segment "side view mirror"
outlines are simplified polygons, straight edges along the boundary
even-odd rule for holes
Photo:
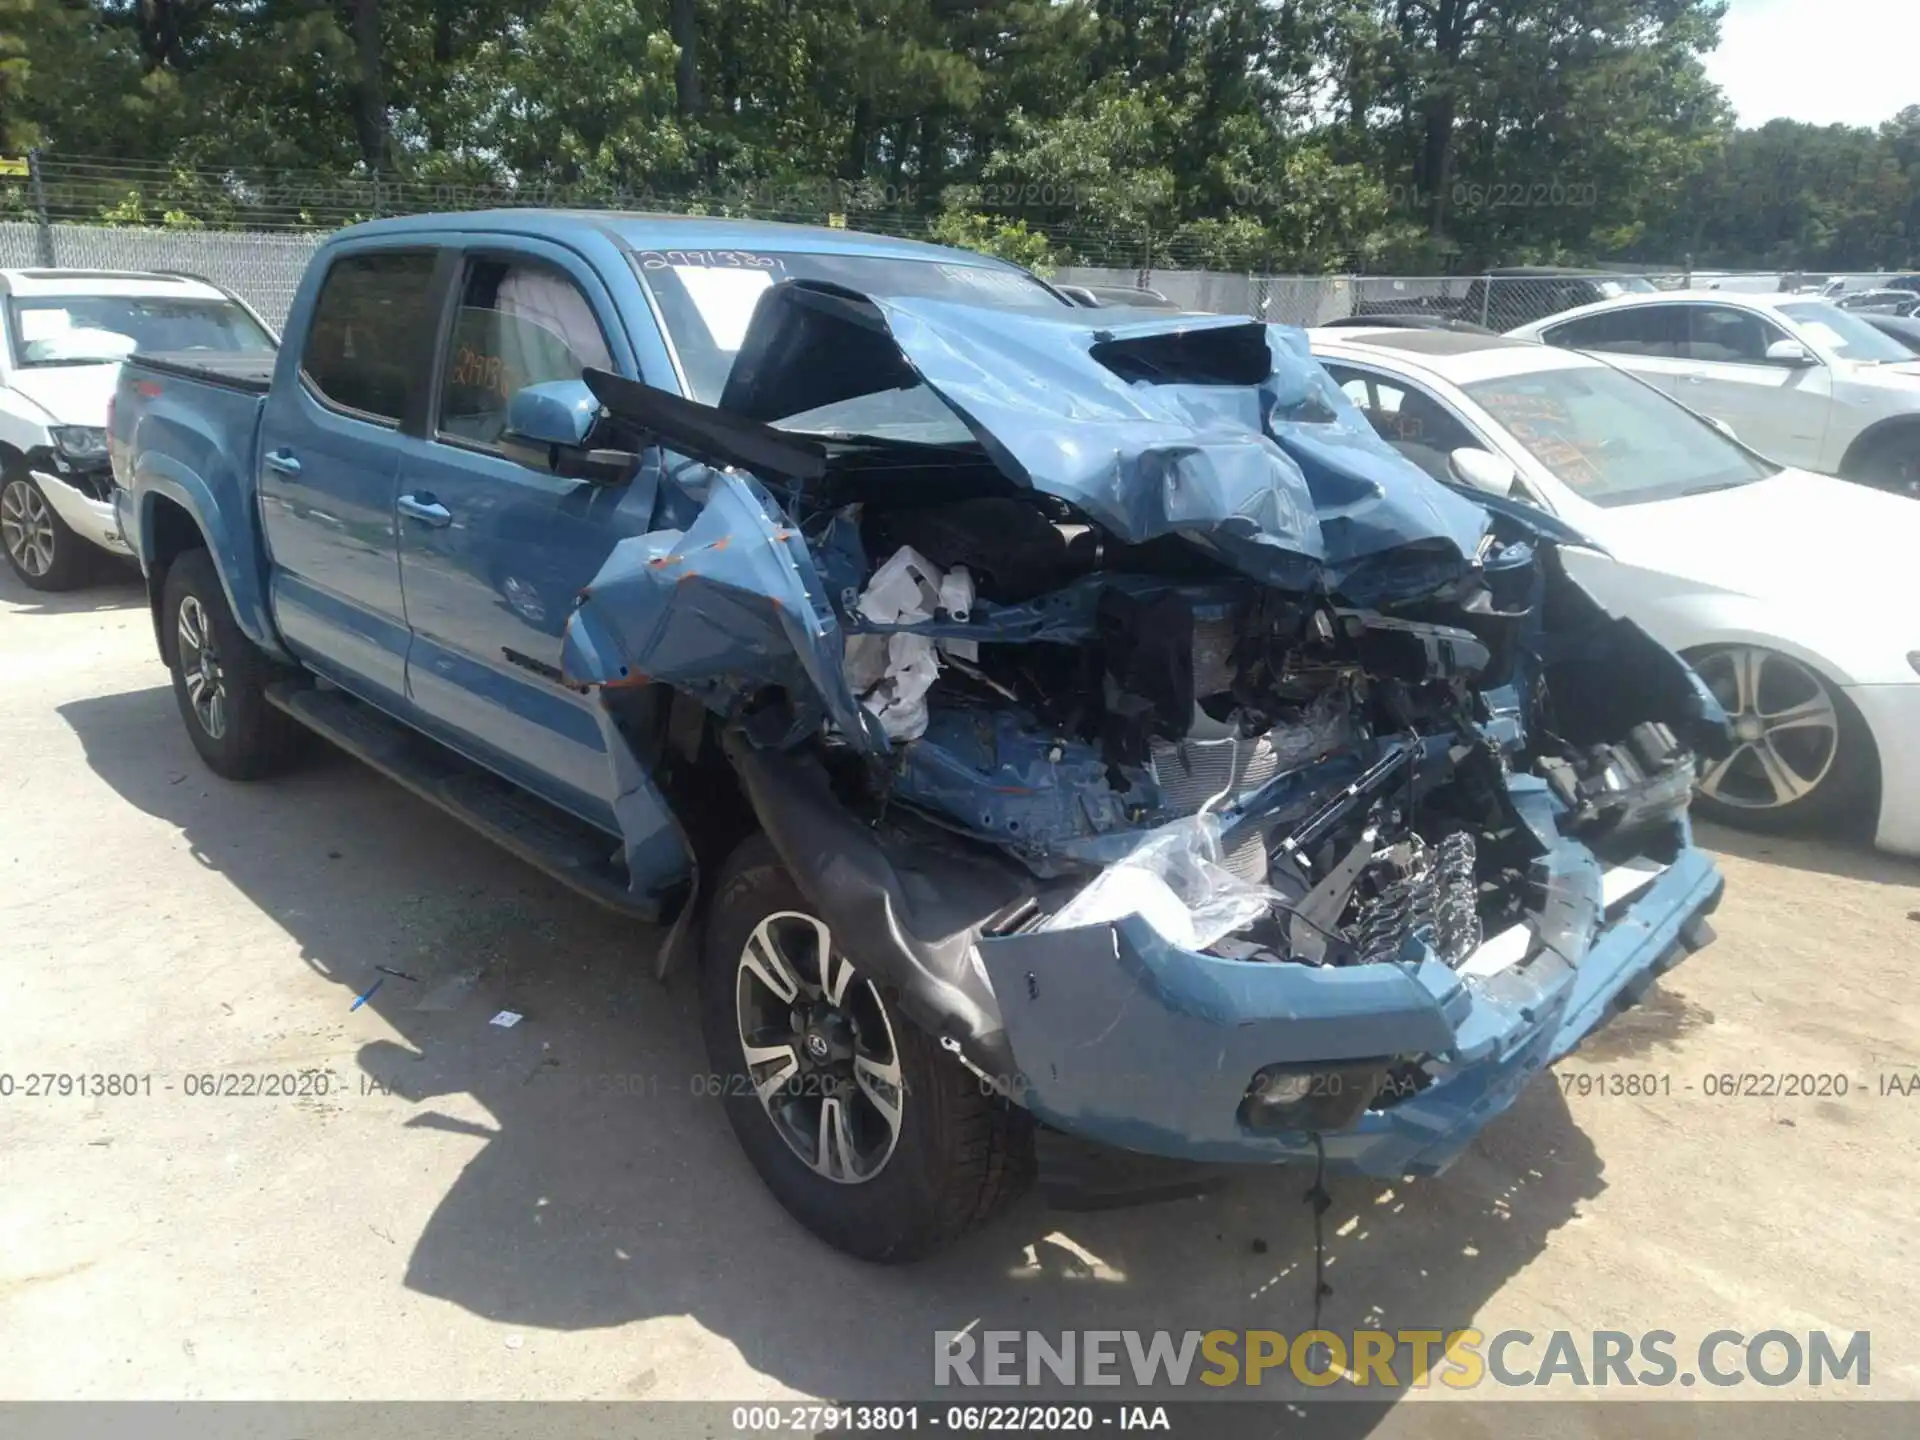
[[[1502,498],[1510,497],[1518,478],[1517,470],[1511,462],[1484,449],[1476,447],[1460,447],[1449,454],[1449,469],[1455,479],[1467,487]]]
[[[1766,349],[1765,358],[1768,363],[1781,365],[1793,368],[1806,368],[1818,363],[1813,355],[1800,342],[1789,339],[1772,341]]]
[[[581,479],[601,484],[619,483],[629,479],[640,458],[634,452],[587,448],[592,434],[602,414],[602,405],[582,380],[540,382],[520,389],[510,397],[502,446],[521,463],[568,478]]]
[[[535,444],[553,446],[583,447],[601,410],[600,404],[583,381],[545,381],[513,392],[509,400],[506,429],[510,436]]]

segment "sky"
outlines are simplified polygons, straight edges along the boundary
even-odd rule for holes
[[[1920,0],[1730,0],[1718,49],[1706,56],[1706,74],[1723,88],[1742,126],[1756,126],[1779,116],[1819,124],[1876,125],[1909,104],[1920,104]]]

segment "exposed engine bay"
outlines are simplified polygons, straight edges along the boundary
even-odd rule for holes
[[[1480,694],[1496,659],[1511,668],[1535,617],[1533,605],[1499,594],[1497,576],[1534,570],[1529,543],[1490,541],[1483,574],[1445,598],[1391,612],[1347,606],[1328,596],[1291,596],[1234,576],[1178,542],[1131,546],[1026,497],[992,497],[898,509],[870,499],[822,513],[807,527],[848,631],[849,672],[865,706],[888,721],[892,753],[865,773],[844,772],[852,794],[876,809],[898,805],[1012,855],[1051,885],[1020,928],[1046,928],[1049,902],[1131,855],[1144,839],[1192,817],[1220,817],[1183,848],[1214,879],[1207,899],[1241,892],[1258,918],[1204,941],[1208,952],[1239,960],[1339,966],[1398,960],[1415,939],[1453,966],[1524,912],[1538,840],[1512,806],[1503,771],[1537,773],[1564,805],[1569,830],[1618,850],[1686,806],[1694,756],[1658,721],[1637,724],[1619,746],[1556,729],[1547,679],[1535,674],[1528,696]],[[1123,907],[1154,903],[1166,878],[1137,864],[1126,867]]]

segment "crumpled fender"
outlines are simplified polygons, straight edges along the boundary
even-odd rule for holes
[[[622,540],[581,595],[563,636],[562,674],[569,683],[619,688],[659,681],[689,690],[720,711],[734,698],[761,685],[782,685],[792,698],[815,694],[840,732],[860,747],[883,754],[889,746],[883,731],[851,693],[842,670],[842,634],[804,539],[755,480],[731,470],[710,471],[705,505],[686,531],[656,531]]]

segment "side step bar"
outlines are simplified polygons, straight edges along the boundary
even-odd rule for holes
[[[303,681],[282,681],[267,686],[266,698],[297,721],[577,893],[630,917],[650,922],[659,920],[658,906],[628,892],[617,839],[548,804],[343,691],[312,686]]]

